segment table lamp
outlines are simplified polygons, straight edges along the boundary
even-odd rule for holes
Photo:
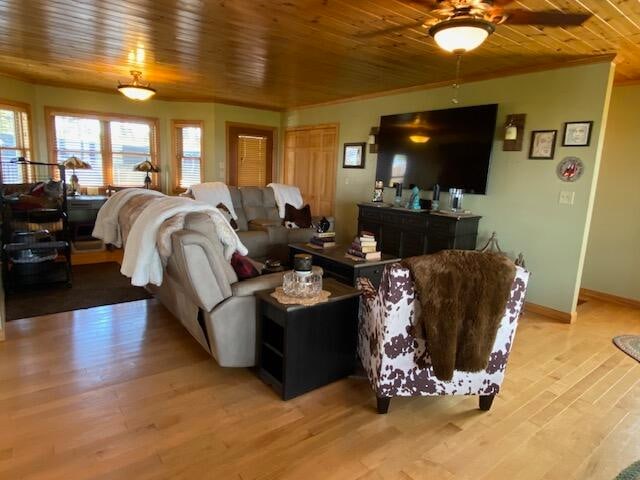
[[[76,169],[92,169],[91,165],[75,156],[72,156],[62,163],[65,168],[72,168],[72,174],[70,178],[71,184],[71,196],[77,196],[80,188],[79,180],[76,174]]]
[[[157,173],[161,170],[156,166],[154,166],[149,160],[145,160],[135,165],[133,170],[139,172],[147,172],[144,181],[144,188],[149,189],[152,182],[151,178],[149,174],[152,173]]]

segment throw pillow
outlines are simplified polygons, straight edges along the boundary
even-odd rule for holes
[[[225,217],[233,229],[237,231],[238,227],[237,222],[233,219],[231,214],[227,206],[222,203],[220,203],[215,207],[218,208]]]
[[[244,280],[256,277],[260,275],[260,274],[248,257],[240,255],[238,252],[234,252],[231,258],[231,265],[235,272],[239,280]]]
[[[310,208],[308,204],[304,206],[300,209],[297,209],[293,206],[287,203],[285,206],[285,210],[284,225],[288,228],[310,228],[312,224],[312,218]],[[291,224],[295,224],[295,227],[292,227]]]

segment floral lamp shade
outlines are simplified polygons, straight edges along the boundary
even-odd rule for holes
[[[81,170],[85,170],[92,169],[91,164],[75,156],[71,156],[61,164],[66,168],[70,168],[72,170],[72,174],[70,178],[71,188],[71,195],[77,195],[80,188],[79,180],[76,174],[76,169]]]
[[[144,187],[148,189],[152,183],[150,173],[157,173],[160,171],[159,167],[151,163],[151,161],[147,159],[135,165],[133,170],[139,172],[145,172],[146,174],[144,181]]]
[[[87,162],[82,160],[76,156],[72,156],[62,163],[67,168],[71,168],[75,172],[76,169],[92,169],[91,165]]]

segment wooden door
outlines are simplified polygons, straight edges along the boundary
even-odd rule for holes
[[[256,186],[263,187],[272,182],[273,170],[273,158],[275,129],[270,127],[227,123],[227,184],[234,186]]]
[[[327,126],[321,126],[297,128],[287,130],[285,137],[285,150],[283,172],[283,180],[285,184],[295,185],[299,187],[305,202],[311,206],[312,215],[334,215],[337,156],[338,128],[334,125]]]

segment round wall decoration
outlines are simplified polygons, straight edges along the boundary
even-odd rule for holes
[[[574,182],[579,179],[582,175],[584,171],[584,164],[580,158],[571,156],[570,157],[566,157],[562,160],[559,163],[556,171],[558,176],[562,181],[569,182]]]

